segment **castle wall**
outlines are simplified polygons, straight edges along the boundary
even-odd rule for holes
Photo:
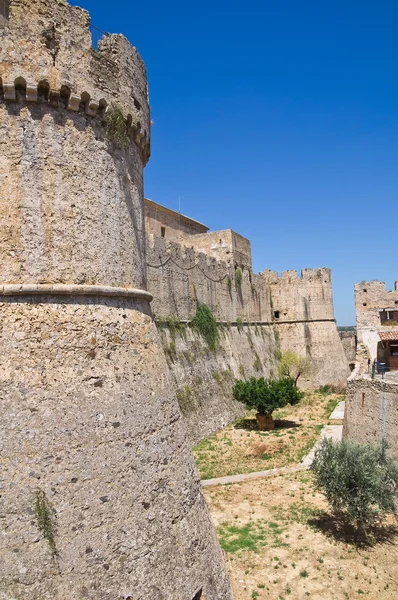
[[[232,600],[232,594],[213,527],[203,497],[186,432],[149,304],[152,295],[145,291],[146,273],[142,170],[149,156],[149,115],[145,69],[137,53],[122,36],[106,36],[99,44],[100,52],[92,51],[88,14],[62,0],[11,0],[9,20],[0,31],[0,240],[0,403],[1,487],[0,511],[4,525],[0,543],[0,588],[2,597],[15,600],[54,600],[177,599]],[[106,106],[114,102],[122,105],[128,133],[127,147],[120,148],[106,138],[103,117]],[[43,528],[43,517],[54,524]]]
[[[251,245],[249,240],[230,229],[224,230],[214,231],[202,234],[190,235],[185,235],[181,237],[179,241],[184,245],[192,248],[227,264],[241,269],[246,268],[250,270],[252,269]]]
[[[220,331],[218,347],[215,352],[209,350],[205,341],[201,336],[189,327],[182,333],[172,334],[168,328],[163,326],[159,328],[169,370],[176,392],[178,402],[185,421],[190,439],[193,445],[239,418],[246,412],[245,407],[233,399],[232,390],[235,380],[255,376],[271,377],[276,375],[276,354],[277,346],[272,326],[241,325],[241,327],[231,326],[225,327]]]
[[[156,317],[165,317],[174,316],[181,320],[190,320],[195,314],[198,303],[208,305],[218,321],[234,322],[238,319],[249,322],[271,321],[270,304],[267,290],[257,291],[254,285],[254,278],[249,270],[244,269],[242,273],[242,282],[238,284],[234,267],[201,252],[197,252],[193,249],[168,240],[149,235],[147,246],[147,266],[148,288],[154,296],[153,309]]]
[[[378,381],[363,377],[356,377],[348,381],[345,409],[345,417],[343,433],[343,438],[360,443],[367,443],[378,444],[385,438],[389,445],[389,450],[394,457],[398,459],[398,383]]]
[[[232,383],[234,379],[251,376],[275,376],[277,372],[276,352],[291,350],[301,356],[310,358],[312,365],[311,373],[300,378],[299,383],[302,388],[314,388],[328,384],[345,386],[350,371],[334,318],[330,270],[326,269],[305,270],[300,278],[295,271],[286,272],[279,278],[277,273],[267,271],[255,276],[246,267],[242,271],[242,282],[238,285],[234,261],[228,263],[208,254],[208,246],[203,245],[203,239],[217,239],[219,233],[194,235],[189,239],[198,239],[197,246],[202,252],[175,242],[149,235],[147,240],[148,288],[154,296],[153,309],[159,323],[171,317],[188,323],[195,315],[198,304],[207,304],[218,322],[226,324],[226,337],[221,340],[218,352],[201,354],[191,351],[199,342],[177,337],[173,361],[168,361],[170,373],[177,393],[188,389],[189,405],[183,412],[191,438],[195,442],[234,421],[242,412],[241,406],[237,405],[232,398]],[[226,380],[221,387],[211,373],[227,373]],[[164,345],[167,354],[170,349],[170,340],[166,338]],[[254,329],[259,335],[246,336]],[[261,363],[259,372],[253,365]]]
[[[274,324],[282,352],[292,350],[300,356],[310,358],[312,365],[312,369],[309,375],[300,377],[299,385],[304,388],[313,388],[329,384],[345,386],[350,371],[336,324],[334,315],[331,273],[329,269],[321,269],[304,269],[299,277],[296,271],[286,271],[280,276],[268,270],[261,273],[258,277],[261,286],[269,286]]]

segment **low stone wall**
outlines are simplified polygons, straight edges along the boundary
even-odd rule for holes
[[[384,381],[377,381],[362,377],[349,379],[347,390],[343,438],[361,443],[378,443],[384,438],[389,442],[391,454],[398,458],[398,384]]]
[[[231,326],[223,329],[220,335],[218,347],[215,352],[210,351],[204,339],[189,327],[182,333],[172,334],[168,327],[159,327],[171,378],[192,445],[195,444],[241,417],[245,412],[244,406],[233,399],[232,389],[235,379],[253,376],[269,377],[276,374],[276,344],[273,328],[269,326]]]

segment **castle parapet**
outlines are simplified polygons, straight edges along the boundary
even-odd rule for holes
[[[121,35],[104,35],[98,45],[98,50],[93,50],[90,28],[90,17],[86,11],[61,1],[56,3],[49,0],[10,0],[7,15],[0,22],[0,29],[5,29],[0,56],[0,101],[24,103],[46,103],[55,108],[84,113],[88,117],[102,119],[108,106],[115,102],[122,107],[132,140],[139,146],[144,164],[148,161],[150,153],[150,124],[146,70],[137,50]]]

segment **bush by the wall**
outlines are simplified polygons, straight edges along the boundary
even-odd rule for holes
[[[243,403],[249,408],[256,409],[258,414],[257,419],[259,427],[261,429],[262,415],[268,416],[268,420],[265,426],[267,428],[273,424],[272,413],[288,404],[294,405],[302,398],[303,394],[297,388],[293,379],[287,378],[276,380],[251,377],[248,381],[240,380],[236,381],[233,391],[234,398]]]

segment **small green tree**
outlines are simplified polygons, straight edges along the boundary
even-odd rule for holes
[[[257,422],[259,430],[266,429],[274,429],[274,424],[272,414],[275,410],[279,409],[289,404],[295,404],[302,398],[303,394],[296,388],[293,378],[285,378],[278,380],[251,377],[248,381],[241,380],[237,380],[234,386],[233,391],[234,398],[243,403],[249,408],[257,410]]]
[[[379,446],[363,445],[347,441],[337,442],[325,438],[316,451],[311,468],[314,473],[317,487],[323,491],[335,515],[342,515],[347,522],[355,527],[358,533],[366,535],[366,529],[388,513],[398,516],[398,465],[392,458],[387,455],[387,442],[382,442]]]
[[[312,370],[312,361],[307,357],[303,357],[298,355],[292,351],[288,350],[280,355],[278,367],[278,373],[279,377],[290,377],[294,379],[296,386],[300,376],[305,376],[310,374]]]

